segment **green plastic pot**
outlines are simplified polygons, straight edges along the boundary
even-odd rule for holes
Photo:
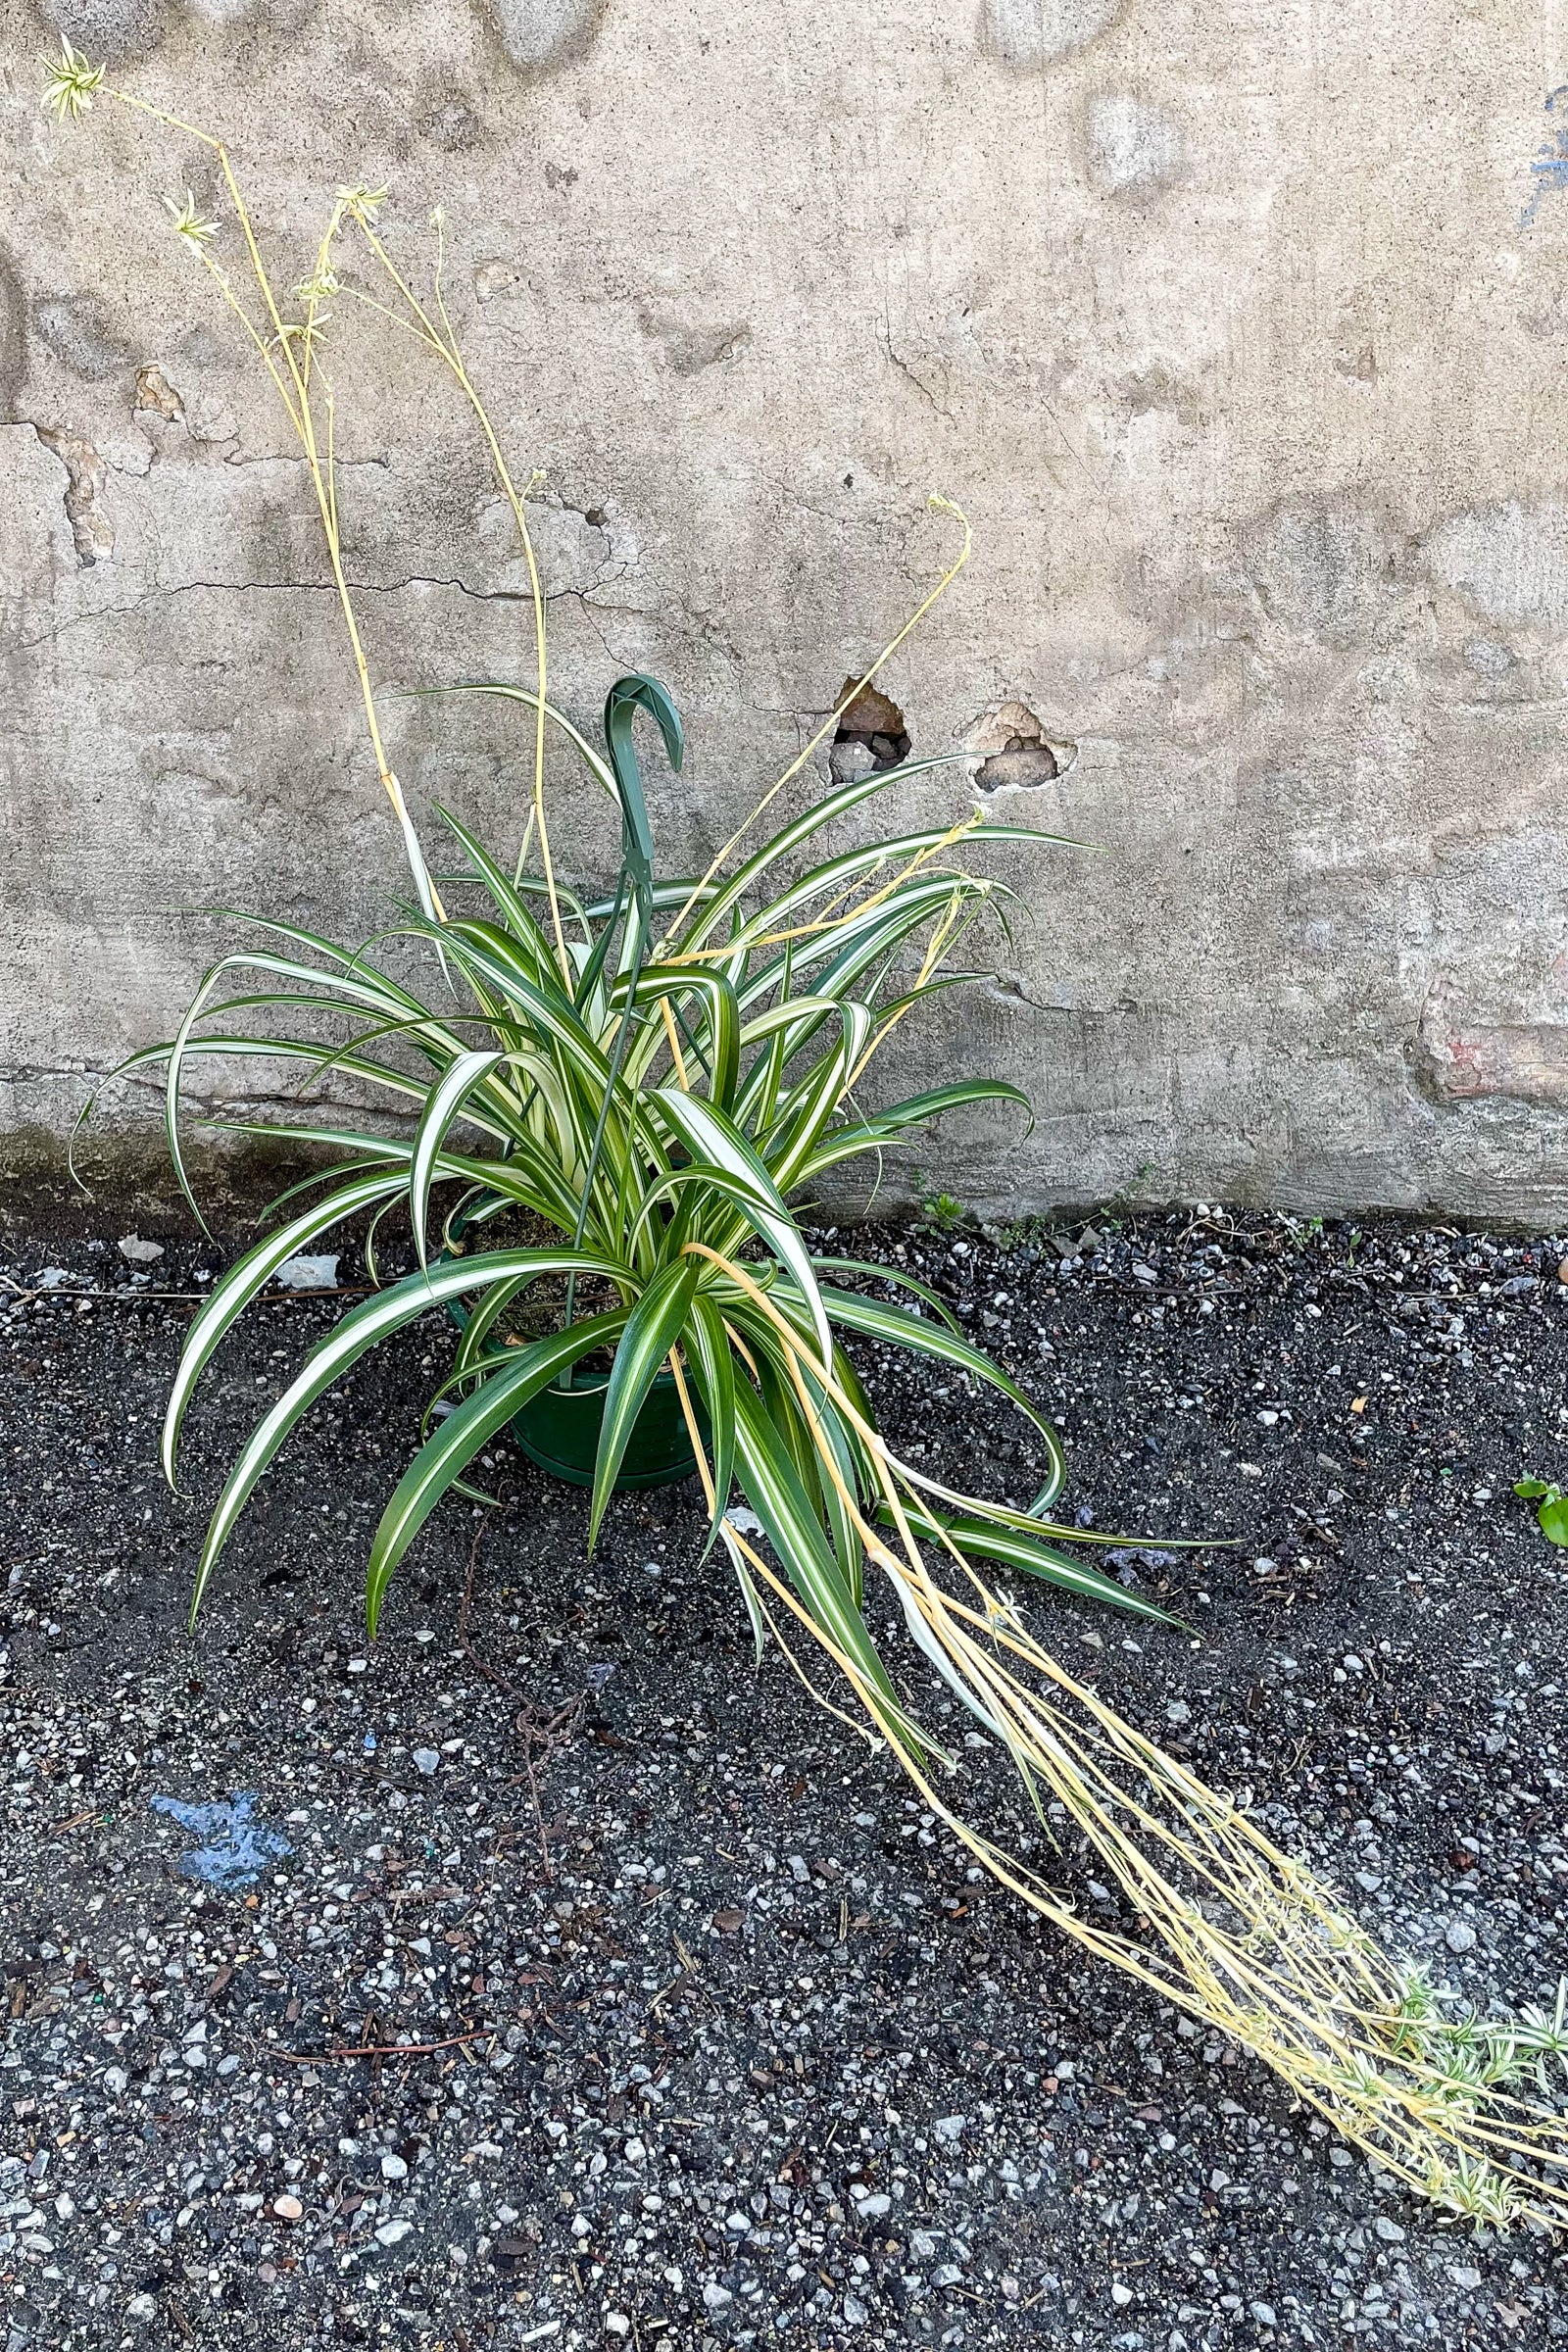
[[[538,1466],[565,1484],[592,1487],[609,1376],[575,1372],[567,1389],[553,1385],[533,1396],[511,1420],[512,1435],[521,1451]],[[694,1476],[697,1466],[673,1376],[666,1371],[658,1373],[630,1435],[612,1492],[668,1487]],[[452,1300],[448,1310],[461,1330],[469,1318],[461,1300]],[[709,1423],[696,1396],[692,1407],[705,1437]],[[506,1360],[512,1351],[499,1347],[485,1351],[492,1360]]]
[[[592,1486],[608,1383],[606,1375],[575,1375],[569,1390],[552,1386],[536,1394],[512,1419],[513,1436],[527,1457],[560,1481],[583,1487]],[[633,1427],[614,1486],[616,1492],[663,1487],[679,1483],[695,1474],[696,1463],[673,1377],[666,1371],[658,1374]]]

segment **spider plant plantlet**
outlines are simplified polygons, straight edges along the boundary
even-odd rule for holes
[[[431,1395],[422,1441],[383,1510],[367,1564],[367,1617],[375,1631],[393,1575],[428,1516],[508,1425],[589,1398],[587,1541],[593,1544],[651,1413],[674,1409],[705,1505],[706,1537],[692,1570],[722,1552],[761,1651],[770,1634],[804,1679],[812,1656],[838,1678],[825,1705],[886,1751],[945,1825],[992,1875],[1054,1928],[1251,2051],[1410,2186],[1479,2224],[1568,2227],[1566,1994],[1504,2023],[1448,2016],[1445,1995],[1384,1951],[1314,1876],[1059,1665],[1023,1617],[1022,1592],[1068,1594],[1152,1618],[1161,1613],[1092,1565],[1096,1536],[1054,1516],[1066,1470],[1057,1436],[1014,1380],[960,1334],[939,1296],[910,1278],[813,1250],[793,1204],[839,1168],[979,1103],[1027,1109],[1019,1090],[998,1079],[957,1080],[878,1108],[861,1104],[874,1056],[937,993],[981,975],[959,954],[1009,894],[964,861],[994,844],[1065,845],[971,808],[866,843],[830,847],[831,829],[945,762],[913,760],[842,785],[747,849],[759,823],[965,563],[970,535],[929,594],[697,879],[661,880],[635,737],[640,722],[681,765],[681,721],[658,680],[633,673],[611,686],[600,748],[547,695],[545,604],[520,489],[466,365],[443,296],[439,215],[431,291],[421,296],[377,224],[385,190],[340,188],[310,270],[290,299],[277,291],[224,144],[119,88],[68,43],[46,73],[45,101],[63,125],[116,102],[213,155],[234,218],[227,230],[174,202],[174,233],[256,349],[302,453],[332,571],[371,754],[399,825],[415,892],[388,933],[354,951],[296,925],[243,918],[248,938],[207,973],[176,1033],[123,1066],[163,1068],[169,1148],[184,1187],[180,1098],[191,1062],[272,1056],[377,1108],[305,1121],[226,1120],[229,1129],[323,1147],[331,1160],[278,1200],[270,1228],[221,1278],[193,1320],[167,1408],[163,1462],[173,1481],[186,1406],[217,1350],[282,1265],[338,1227],[367,1221],[369,1268],[384,1219],[407,1215],[416,1269],[344,1313],[255,1426],[217,1499],[196,1572],[193,1615],[249,1497],[302,1416],[364,1356],[458,1310],[451,1366]],[[341,545],[327,302],[368,304],[425,349],[473,417],[514,521],[531,584],[534,682],[484,681],[464,690],[522,711],[533,748],[522,853],[505,864],[456,812],[438,810],[454,862],[432,874],[389,757]],[[970,1496],[898,1455],[880,1426],[854,1351],[866,1343],[994,1389],[1030,1424],[1045,1477],[1027,1505]],[[920,1661],[1023,1779],[1054,1846],[1089,1855],[1121,1896],[1092,1912],[970,1822],[951,1794],[959,1760],[920,1716],[907,1670]],[[554,857],[545,784],[549,730],[615,808],[622,851],[612,889],[574,891]],[[890,1647],[866,1603],[874,1583],[908,1643]],[[245,267],[231,276],[220,241],[237,229]],[[905,1292],[899,1304],[855,1287],[868,1278]]]

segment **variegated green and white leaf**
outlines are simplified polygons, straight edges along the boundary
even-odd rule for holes
[[[373,1544],[367,1579],[368,1633],[374,1638],[388,1581],[420,1526],[464,1469],[530,1398],[595,1348],[613,1343],[625,1323],[624,1311],[596,1316],[529,1345],[489,1374],[478,1391],[445,1418],[419,1450],[383,1512]]]

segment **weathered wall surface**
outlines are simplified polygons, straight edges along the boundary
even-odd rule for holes
[[[691,723],[687,771],[655,790],[669,863],[703,855],[902,617],[952,543],[924,492],[961,499],[978,535],[973,566],[888,675],[917,752],[997,743],[996,712],[1021,704],[1062,766],[1004,803],[1104,850],[1006,858],[1028,906],[995,989],[948,1007],[906,1058],[1004,1069],[1034,1092],[1037,1129],[956,1124],[933,1153],[949,1188],[994,1207],[1136,1192],[1560,1219],[1568,1210],[1568,1026],[1563,782],[1568,676],[1568,159],[1547,95],[1568,72],[1568,9],[1480,0],[6,0],[7,199],[0,230],[0,578],[4,632],[0,1123],[16,1137],[66,1130],[97,1069],[170,1025],[221,926],[172,910],[220,899],[348,930],[370,925],[399,857],[362,736],[302,468],[253,360],[161,212],[169,192],[220,209],[207,155],[102,103],[74,129],[38,114],[36,58],[59,25],[132,87],[231,137],[284,279],[302,274],[336,181],[387,179],[393,238],[412,254],[432,202],[447,208],[453,304],[472,361],[522,469],[538,465],[559,691],[583,715],[624,666],[666,677]],[[392,685],[529,672],[526,613],[505,519],[451,396],[414,349],[344,303],[334,351],[353,559],[375,674]],[[389,702],[395,761],[416,805],[436,794],[510,840],[522,789],[521,731],[491,706]],[[596,810],[562,817],[567,862],[589,871],[608,847]],[[925,789],[926,808],[963,806],[962,770]]]

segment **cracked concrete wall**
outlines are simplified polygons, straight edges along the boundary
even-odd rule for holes
[[[0,747],[7,918],[0,956],[0,1166],[67,1131],[98,1071],[172,1023],[224,927],[180,906],[245,904],[340,933],[370,928],[400,864],[362,734],[301,464],[230,321],[168,234],[162,196],[216,196],[210,157],[107,106],[63,130],[37,113],[35,59],[57,25],[150,97],[231,137],[284,279],[302,274],[336,182],[385,178],[400,250],[443,202],[458,324],[521,469],[537,466],[558,691],[587,720],[620,668],[664,676],[691,728],[686,772],[653,785],[666,861],[700,862],[935,575],[951,540],[923,504],[936,485],[972,514],[974,564],[886,677],[916,753],[972,747],[1003,809],[1101,847],[999,857],[1025,905],[994,988],[940,1005],[889,1083],[962,1064],[1007,1073],[1034,1095],[1038,1123],[954,1121],[926,1152],[948,1188],[993,1210],[1141,1194],[1562,1220],[1568,1212],[1568,977],[1562,776],[1568,721],[1568,519],[1561,356],[1568,287],[1568,17],[1509,0],[1366,0],[1351,37],[1333,0],[1209,9],[1146,0],[0,0],[9,186],[0,235]],[[351,556],[374,673],[390,687],[529,673],[526,610],[506,515],[446,388],[391,331],[341,304],[333,344]],[[416,808],[439,797],[507,844],[526,788],[523,730],[496,706],[390,698],[393,756]],[[603,808],[562,780],[563,856],[587,876],[611,855]],[[961,769],[919,786],[910,813],[956,815],[970,787]]]

